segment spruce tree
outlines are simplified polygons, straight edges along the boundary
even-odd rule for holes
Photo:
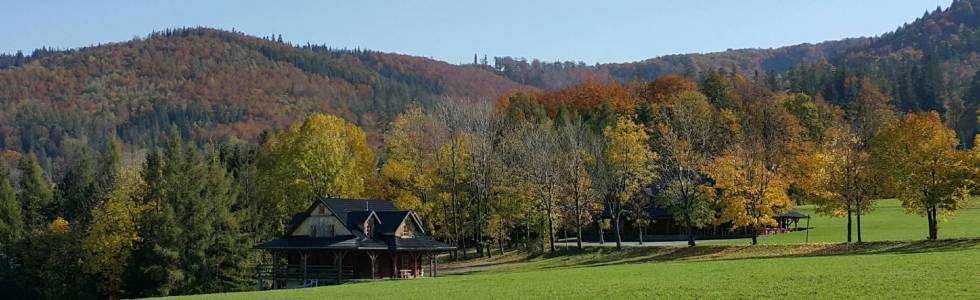
[[[61,211],[67,219],[73,222],[79,221],[84,222],[88,220],[91,209],[97,204],[96,189],[96,185],[95,162],[91,157],[85,154],[81,154],[69,167],[65,173],[59,185],[59,201],[61,204]]]
[[[121,152],[121,141],[113,134],[107,146],[107,148],[100,160],[101,166],[98,173],[98,185],[99,193],[104,197],[105,194],[115,189],[115,185],[118,181],[120,167],[122,163]]]
[[[207,168],[207,190],[206,197],[212,212],[209,216],[213,237],[206,253],[209,260],[206,277],[203,278],[207,284],[205,291],[219,291],[238,290],[251,285],[253,275],[247,258],[252,254],[249,250],[252,242],[241,230],[239,215],[232,211],[232,207],[238,207],[239,195],[231,176],[217,157],[212,157],[209,161]]]
[[[28,154],[21,159],[17,167],[21,173],[20,186],[21,190],[18,198],[23,209],[26,222],[30,228],[40,228],[47,224],[47,220],[52,218],[57,208],[54,202],[54,192],[50,183],[45,177],[36,157],[34,154]]]
[[[0,253],[6,253],[7,248],[21,237],[23,231],[24,223],[21,208],[17,200],[12,184],[10,183],[8,174],[1,161],[0,164]]]
[[[138,221],[139,234],[141,238],[130,258],[126,272],[126,290],[130,297],[142,297],[170,295],[183,280],[185,276],[179,267],[180,257],[178,237],[182,228],[178,226],[173,206],[166,197],[171,188],[167,187],[169,178],[164,176],[165,163],[158,150],[151,150],[144,162],[141,173],[145,185],[139,193],[140,202],[148,208]]]

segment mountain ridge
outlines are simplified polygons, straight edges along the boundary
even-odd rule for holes
[[[589,80],[647,81],[671,74],[698,79],[709,72],[741,72],[757,80],[766,80],[773,89],[805,92],[838,104],[848,101],[840,85],[848,76],[870,77],[905,111],[938,110],[953,124],[968,127],[980,102],[968,96],[969,85],[980,66],[980,11],[974,8],[979,0],[956,0],[946,9],[937,9],[892,31],[873,38],[854,38],[765,49],[738,49],[712,53],[667,55],[630,63],[586,65],[582,63],[529,61],[507,57],[495,57],[493,63],[456,65],[424,57],[357,49],[343,50],[320,45],[294,45],[231,31],[200,27],[158,31],[140,39],[67,50],[38,49],[31,55],[0,55],[0,148],[58,156],[65,143],[84,138],[99,143],[114,134],[135,147],[151,146],[175,131],[200,144],[236,139],[255,140],[264,130],[280,128],[303,115],[313,112],[333,113],[364,127],[375,146],[391,118],[411,105],[426,106],[446,98],[462,101],[489,101],[519,90],[558,90]],[[973,127],[962,130],[964,136],[976,131]]]

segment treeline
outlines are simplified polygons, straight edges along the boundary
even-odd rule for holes
[[[281,130],[265,129],[256,142],[190,143],[175,129],[151,148],[132,147],[113,137],[105,145],[91,145],[83,140],[66,140],[61,151],[68,154],[45,172],[34,153],[4,151],[0,174],[0,291],[13,298],[117,298],[247,290],[253,288],[253,268],[263,257],[250,246],[281,235],[290,217],[305,208],[314,196],[392,199],[399,207],[420,213],[430,235],[463,248],[476,248],[478,255],[491,255],[507,246],[533,251],[554,251],[558,232],[575,232],[580,238],[584,227],[609,232],[620,246],[624,225],[637,226],[638,232],[653,221],[646,213],[652,206],[668,209],[693,246],[696,229],[716,225],[756,234],[775,224],[774,216],[803,203],[816,204],[823,214],[852,218],[857,241],[862,241],[861,218],[874,209],[876,198],[898,197],[909,212],[925,216],[930,239],[938,238],[939,221],[967,205],[980,171],[980,152],[959,147],[960,142],[935,112],[898,114],[890,98],[866,77],[846,81],[853,100],[843,107],[804,94],[773,91],[769,84],[734,73],[711,72],[700,83],[674,76],[627,84],[591,80],[557,92],[517,92],[494,102],[443,101],[430,106],[412,105],[388,124],[379,147],[370,146],[365,130],[337,116],[314,113]]]

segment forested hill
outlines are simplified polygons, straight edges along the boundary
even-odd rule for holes
[[[955,129],[963,144],[972,145],[974,136],[978,133],[977,111],[980,107],[980,77],[976,76],[980,67],[980,0],[954,0],[950,7],[943,9],[939,7],[910,23],[903,25],[896,30],[872,39],[864,46],[850,48],[841,54],[833,56],[827,61],[799,65],[789,71],[781,87],[820,96],[835,104],[846,105],[853,102],[847,81],[859,78],[867,78],[877,84],[891,99],[893,104],[901,111],[939,111],[947,125]]]
[[[923,16],[892,31],[876,37],[858,37],[812,44],[808,43],[769,49],[736,49],[712,53],[675,54],[652,58],[644,61],[590,65],[573,62],[546,62],[509,57],[495,57],[494,67],[507,77],[517,82],[524,83],[547,89],[557,89],[574,84],[588,77],[615,79],[622,81],[638,80],[649,81],[665,75],[679,75],[701,80],[707,72],[720,70],[735,71],[751,76],[769,76],[774,85],[790,89],[806,89],[816,93],[816,89],[806,85],[814,82],[803,82],[802,78],[790,78],[790,72],[815,65],[834,66],[869,75],[889,75],[887,79],[897,83],[900,71],[895,64],[905,64],[900,67],[923,66],[931,60],[941,64],[948,63],[946,74],[954,85],[962,85],[964,77],[971,77],[976,64],[974,57],[980,42],[980,0],[955,0],[947,10],[939,7],[932,11],[926,11]]]
[[[661,76],[670,75],[678,75],[700,80],[707,72],[721,70],[736,71],[747,75],[758,76],[769,75],[783,79],[787,72],[798,65],[826,61],[839,56],[851,49],[858,49],[870,45],[871,38],[852,38],[837,41],[828,41],[815,44],[808,43],[769,49],[734,49],[721,52],[680,54],[667,55],[636,62],[616,63],[589,65],[573,62],[545,62],[509,57],[495,57],[495,68],[512,80],[550,90],[563,88],[581,81],[586,78],[615,79],[623,82],[634,80],[651,81]]]
[[[716,53],[670,55],[632,63],[589,65],[583,63],[530,61],[500,56],[491,61],[458,66],[427,58],[360,50],[339,50],[317,45],[289,45],[276,38],[259,38],[238,33],[204,28],[170,30],[154,33],[143,39],[64,51],[40,49],[29,55],[0,55],[0,148],[35,153],[42,157],[58,157],[66,142],[78,140],[100,146],[113,131],[126,143],[137,148],[155,144],[174,130],[199,144],[237,139],[254,140],[263,130],[279,128],[312,111],[339,115],[366,129],[373,144],[377,145],[384,125],[411,103],[428,104],[437,98],[450,97],[466,101],[492,99],[516,90],[529,89],[558,90],[587,80],[649,81],[666,74],[682,75],[700,81],[710,72],[740,72],[755,80],[765,80],[772,89],[804,92],[842,106],[850,101],[847,81],[870,79],[903,111],[940,111],[948,125],[969,145],[976,130],[976,110],[980,108],[980,83],[974,76],[980,64],[977,52],[980,45],[980,0],[957,0],[948,8],[926,12],[921,18],[875,38],[857,38],[768,49],[741,49]]]
[[[635,80],[649,81],[664,75],[679,75],[700,80],[713,71],[738,72],[758,81],[765,81],[772,89],[807,93],[844,107],[853,101],[854,92],[847,89],[858,85],[852,83],[867,79],[879,86],[900,111],[939,111],[948,126],[953,127],[964,144],[970,145],[978,132],[977,111],[980,107],[980,79],[976,75],[980,67],[980,0],[954,0],[949,7],[926,11],[923,16],[892,31],[873,38],[855,38],[771,49],[744,49],[704,54],[684,54],[663,56],[638,62],[594,65],[567,62],[550,63],[503,57],[496,58],[495,67],[503,74],[513,80],[547,89],[558,89],[576,83],[586,78],[614,79],[624,82]]]
[[[232,32],[202,28],[159,31],[142,39],[65,51],[39,50],[30,56],[6,55],[0,62],[0,148],[35,153],[43,157],[57,156],[65,143],[74,140],[86,140],[97,145],[114,131],[127,143],[138,147],[152,145],[174,130],[199,143],[235,139],[253,140],[266,128],[279,128],[310,112],[324,112],[341,116],[367,129],[374,139],[390,118],[412,103],[426,105],[436,98],[449,97],[466,101],[494,98],[513,90],[531,88],[519,85],[480,66],[459,66],[425,58],[360,50],[337,50],[315,45],[293,46],[269,38],[263,39]]]

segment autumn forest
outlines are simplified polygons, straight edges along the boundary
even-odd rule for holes
[[[823,215],[848,219],[847,241],[859,242],[870,233],[862,232],[861,216],[874,212],[878,199],[897,198],[908,214],[918,215],[931,241],[944,236],[939,222],[970,206],[980,181],[980,148],[976,147],[980,86],[980,1],[958,0],[882,36],[775,48],[666,56],[630,63],[588,65],[580,62],[546,62],[509,57],[475,58],[473,63],[456,65],[426,58],[367,50],[284,43],[281,36],[258,37],[211,28],[168,28],[130,41],[73,49],[43,49],[0,56],[0,295],[22,298],[125,298],[253,290],[255,271],[263,256],[251,246],[283,234],[293,214],[304,210],[315,196],[393,200],[398,207],[419,213],[430,236],[465,250],[449,253],[450,259],[499,255],[509,249],[540,253],[554,252],[559,239],[572,237],[582,248],[583,232],[605,232],[617,249],[654,221],[646,212],[652,207],[669,211],[689,246],[699,245],[696,231],[717,225],[755,240],[777,222],[775,216],[811,204]]]

